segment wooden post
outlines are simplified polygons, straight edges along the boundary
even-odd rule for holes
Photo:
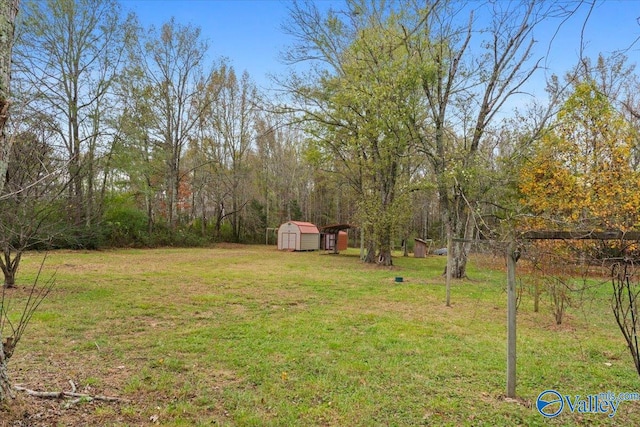
[[[506,254],[507,270],[507,379],[506,394],[508,398],[516,398],[516,276],[517,248],[515,241],[511,241],[508,246]]]
[[[451,306],[450,301],[452,269],[452,259],[453,255],[452,252],[453,246],[451,225],[450,221],[447,221],[446,229],[447,239],[447,255],[446,278],[446,306],[449,307]]]

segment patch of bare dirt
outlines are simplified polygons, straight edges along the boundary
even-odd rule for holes
[[[16,392],[16,397],[0,408],[0,427],[47,427],[59,425],[64,426],[93,426],[109,424],[133,424],[137,425],[144,424],[149,421],[126,411],[122,411],[123,404],[116,402],[101,402],[97,401],[72,403],[72,399],[46,399],[30,396],[20,392]]]
[[[25,391],[15,390],[15,398],[0,407],[0,427],[29,426],[93,426],[109,424],[130,424],[139,425],[149,421],[129,409],[138,404],[122,397],[121,386],[132,373],[123,366],[108,367],[96,360],[79,361],[73,362],[61,355],[57,360],[32,354],[32,358],[22,357],[18,365],[11,363],[10,374],[13,384],[38,392],[70,392],[91,396],[108,396],[123,399],[119,401],[108,401],[74,397],[46,398],[28,395]],[[97,374],[108,379],[108,385],[99,387],[89,385],[87,379]],[[43,363],[47,358],[49,363]]]

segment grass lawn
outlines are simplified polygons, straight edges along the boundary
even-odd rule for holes
[[[504,260],[473,257],[469,267],[469,279],[452,284],[452,307],[445,307],[445,289],[442,274],[445,258],[432,256],[425,259],[395,257],[393,269],[362,265],[354,248],[339,254],[278,252],[274,247],[229,245],[211,249],[174,249],[79,252],[64,251],[49,253],[44,275],[56,274],[56,287],[41,306],[9,364],[12,382],[39,391],[70,391],[73,383],[78,392],[119,397],[121,402],[46,400],[19,393],[11,406],[0,410],[0,425],[119,425],[346,426],[485,425],[489,426],[538,425],[640,425],[640,401],[622,402],[614,416],[564,411],[556,418],[546,420],[534,407],[539,393],[550,388],[571,396],[640,391],[640,381],[610,309],[609,284],[593,289],[580,307],[570,308],[562,325],[557,327],[545,298],[539,313],[534,313],[532,298],[524,293],[518,310],[518,400],[505,399],[506,345],[506,304]],[[19,288],[11,291],[12,306],[17,309],[36,273],[42,254],[26,255],[18,278]],[[404,282],[396,283],[394,277],[402,275]]]

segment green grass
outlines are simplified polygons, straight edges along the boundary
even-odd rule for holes
[[[41,307],[10,363],[10,373],[15,382],[37,389],[68,389],[68,380],[90,393],[116,396],[129,400],[125,403],[85,403],[83,418],[71,411],[60,422],[121,425],[140,425],[156,419],[162,425],[298,426],[531,425],[640,425],[640,403],[623,402],[613,420],[601,414],[573,414],[565,410],[559,417],[547,421],[534,408],[538,393],[551,388],[570,395],[636,391],[640,382],[609,307],[608,287],[593,289],[586,304],[568,311],[564,324],[557,327],[547,304],[533,314],[531,297],[524,295],[518,311],[518,400],[505,399],[506,343],[506,313],[505,272],[472,258],[469,268],[470,280],[453,282],[452,307],[445,307],[445,288],[441,274],[446,260],[440,256],[423,259],[395,257],[393,269],[362,265],[355,249],[339,255],[279,252],[272,247],[233,246],[214,249],[125,250],[97,252],[54,252],[48,256],[46,272],[56,271],[56,288]],[[30,253],[24,260],[19,280],[24,286],[32,281],[42,256]],[[25,293],[15,290],[15,307]],[[394,283],[395,276],[403,276],[404,283]],[[492,263],[499,267],[505,263],[499,259]]]

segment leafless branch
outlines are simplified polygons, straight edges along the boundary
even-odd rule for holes
[[[121,398],[101,395],[93,395],[82,393],[59,391],[36,391],[16,384],[13,389],[24,392],[29,395],[35,397],[49,399],[78,398],[78,399],[75,403],[82,401],[91,401],[95,400],[111,402],[129,402],[129,400]]]
[[[34,314],[44,300],[48,295],[55,284],[55,274],[50,277],[44,284],[40,285],[40,278],[47,258],[47,254],[45,254],[29,292],[27,300],[24,305],[21,315],[17,323],[12,322],[9,316],[8,309],[8,302],[6,294],[7,290],[3,287],[0,296],[0,336],[4,335],[4,330],[7,326],[11,331],[11,335],[5,338],[4,346],[4,350],[6,358],[10,358],[15,347],[23,335]]]

